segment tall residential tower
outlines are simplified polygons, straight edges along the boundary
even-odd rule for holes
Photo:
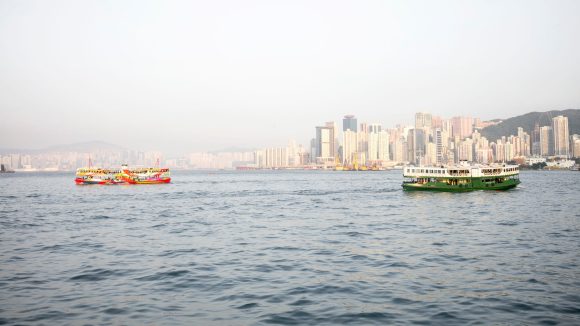
[[[552,119],[552,124],[554,147],[554,155],[559,156],[567,156],[570,154],[569,147],[569,139],[568,118],[563,116],[557,116]]]

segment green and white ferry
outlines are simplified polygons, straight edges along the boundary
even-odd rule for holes
[[[468,165],[463,163],[456,166],[444,166],[438,167],[418,166],[420,167],[411,166],[405,167],[403,173],[405,180],[402,185],[404,190],[427,190],[440,191],[461,192],[477,190],[504,190],[516,187],[520,183],[519,176],[519,166],[502,164],[494,165]]]

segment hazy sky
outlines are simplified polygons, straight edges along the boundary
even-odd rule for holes
[[[171,152],[220,149],[231,146],[246,147],[283,146],[292,138],[304,144],[315,135],[314,127],[332,119],[338,123],[344,114],[355,114],[360,121],[377,122],[389,127],[401,122],[412,123],[415,111],[427,111],[440,116],[471,115],[487,119],[508,117],[532,111],[580,108],[580,1],[278,1],[0,1],[0,147],[31,148],[93,140],[102,140],[137,149],[153,149]]]

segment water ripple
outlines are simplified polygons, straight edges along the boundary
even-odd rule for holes
[[[0,324],[118,324],[225,325],[236,324],[339,325],[432,324],[458,325],[475,324],[517,324],[576,325],[580,319],[580,275],[579,271],[580,205],[576,197],[580,190],[575,174],[560,172],[523,172],[523,187],[508,192],[438,193],[413,193],[400,191],[400,172],[338,173],[327,171],[187,172],[175,171],[173,184],[147,187],[75,187],[69,174],[16,174],[0,181]]]

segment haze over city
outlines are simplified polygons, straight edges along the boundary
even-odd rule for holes
[[[580,66],[576,63],[580,53],[578,37],[580,4],[576,1],[412,1],[320,2],[222,1],[203,2],[103,1],[1,1],[0,6],[0,148],[39,148],[52,145],[95,140],[101,140],[129,147],[172,153],[233,147],[254,148],[285,145],[290,138],[307,145],[314,133],[314,126],[333,119],[338,122],[344,114],[353,113],[370,123],[377,122],[389,127],[402,123],[413,124],[414,112],[427,111],[445,117],[465,115],[485,119],[506,118],[528,112],[580,108]]]

